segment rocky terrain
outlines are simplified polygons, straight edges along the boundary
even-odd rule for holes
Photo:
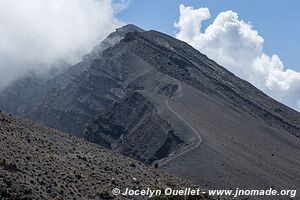
[[[97,119],[90,122],[86,129],[86,134],[85,138],[89,141],[99,144],[108,148],[111,147],[130,156],[147,163],[164,158],[170,153],[180,148],[184,142],[184,138],[181,139],[179,134],[171,126],[171,124],[158,114],[158,112],[153,104],[145,98],[142,94],[136,92],[119,102],[114,103],[108,108],[101,112]]]
[[[211,188],[267,188],[288,189],[299,188],[300,178],[300,113],[272,99],[247,82],[237,77],[184,42],[156,31],[145,31],[133,25],[126,25],[111,34],[78,64],[47,80],[36,81],[40,84],[15,84],[0,94],[0,107],[6,111],[88,140],[147,163],[159,163],[162,169],[198,184]],[[41,93],[36,86],[41,84],[45,86]]]
[[[123,156],[116,152],[108,150],[98,145],[93,144],[50,128],[45,128],[31,122],[22,120],[0,113],[0,199],[98,199],[125,199],[130,198],[125,196],[113,196],[111,192],[112,188],[118,188],[123,189],[127,187],[134,189],[154,188],[163,189],[168,187],[177,188],[192,186],[190,183],[178,179],[151,166],[146,166],[140,162]],[[212,198],[198,196],[197,199],[214,199]],[[147,197],[134,197],[134,199],[143,199]]]

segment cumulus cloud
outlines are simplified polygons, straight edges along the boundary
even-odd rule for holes
[[[115,16],[115,11],[121,9],[124,1],[98,0],[4,0],[0,0],[0,88],[6,85],[13,80],[29,70],[43,70],[59,60],[66,60],[69,62],[77,62],[83,54],[87,53],[109,33],[122,24]]]
[[[208,8],[201,8],[197,9],[180,5],[180,14],[179,21],[173,25],[178,29],[176,37],[181,40],[186,41],[201,52],[205,54],[238,76],[248,81],[275,99],[295,109],[300,110],[300,73],[289,69],[285,69],[284,65],[279,56],[275,54],[269,55],[263,51],[263,46],[264,40],[253,27],[251,24],[243,21],[238,18],[238,14],[230,10],[225,12],[221,12],[207,28],[201,33],[202,22],[210,18],[210,13]]]

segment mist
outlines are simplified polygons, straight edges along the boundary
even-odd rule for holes
[[[80,61],[82,55],[87,53],[111,32],[123,24],[115,16],[116,12],[120,7],[120,3],[116,4],[116,9],[112,0],[14,0],[0,0],[0,90],[13,81],[31,71],[44,71],[50,68],[53,64],[63,60],[66,63],[73,64]]]

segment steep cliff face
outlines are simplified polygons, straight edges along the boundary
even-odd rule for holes
[[[85,131],[85,138],[89,141],[94,142],[106,147],[115,149],[125,154],[147,163],[151,163],[152,161],[162,159],[172,152],[179,149],[185,141],[179,137],[184,133],[179,133],[173,128],[169,122],[159,115],[159,111],[155,107],[150,101],[139,93],[136,92],[126,98],[114,103],[106,109],[102,110],[97,118],[89,123]]]

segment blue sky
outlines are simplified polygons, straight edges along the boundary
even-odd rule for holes
[[[300,61],[299,56],[300,48],[299,44],[300,28],[298,20],[300,19],[300,1],[296,0],[280,1],[244,0],[245,1],[233,0],[222,1],[210,0],[193,0],[179,1],[175,0],[169,1],[165,0],[132,0],[128,8],[118,14],[118,18],[127,23],[131,23],[139,26],[145,29],[154,29],[168,34],[173,35],[176,30],[173,25],[179,19],[179,5],[183,4],[187,6],[192,6],[196,8],[203,7],[208,7],[212,16],[210,19],[204,22],[204,28],[213,21],[218,14],[223,11],[232,10],[238,13],[240,19],[246,22],[251,22],[254,28],[264,39],[264,51],[269,54],[278,54],[284,63],[285,67],[300,71]]]

